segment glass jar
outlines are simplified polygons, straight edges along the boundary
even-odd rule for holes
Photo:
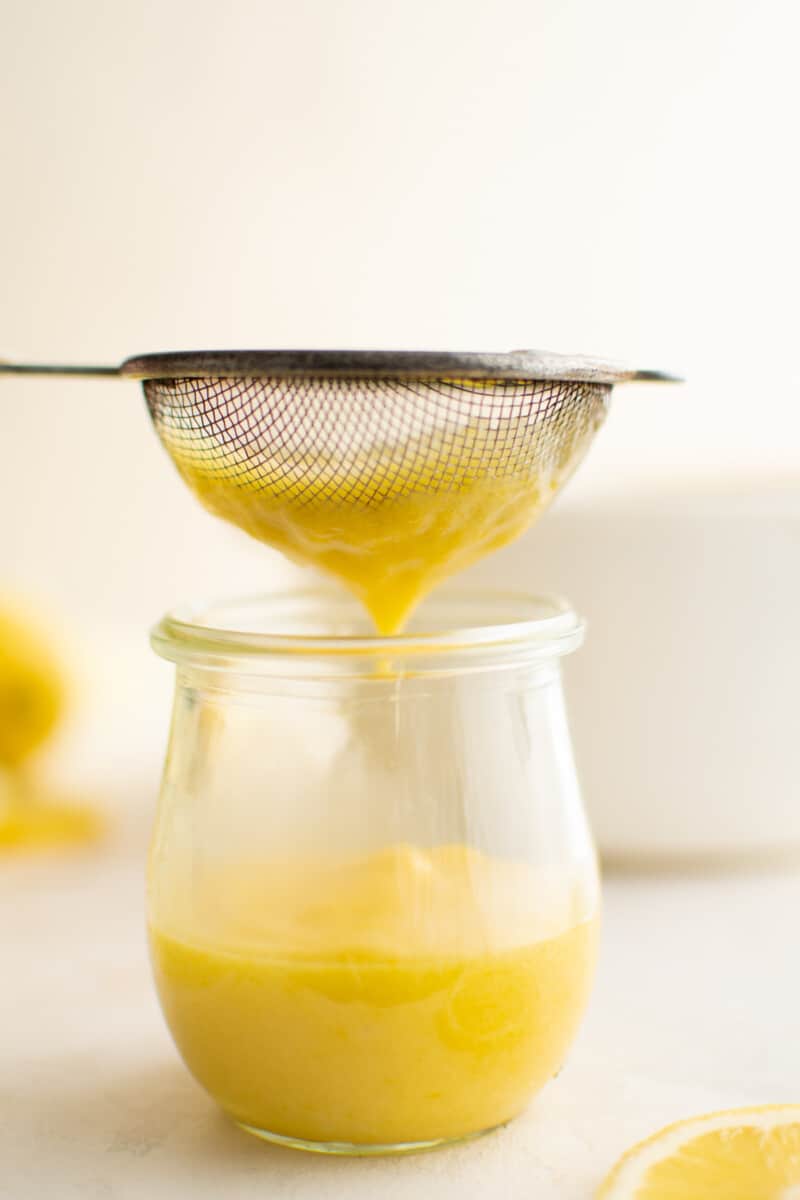
[[[402,637],[374,638],[354,601],[333,592],[298,592],[172,613],[154,630],[153,645],[178,667],[173,722],[149,865],[149,929],[155,978],[165,1016],[183,1058],[200,1084],[241,1126],[268,1140],[331,1153],[377,1153],[421,1148],[477,1134],[512,1119],[561,1066],[586,1004],[594,965],[598,901],[596,863],[575,774],[561,686],[560,657],[580,644],[582,623],[558,600],[443,591],[426,601]]]

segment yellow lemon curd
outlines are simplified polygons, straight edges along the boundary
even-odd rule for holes
[[[151,908],[151,947],[158,990],[170,1029],[191,1073],[228,1113],[250,1129],[309,1143],[386,1147],[464,1137],[506,1122],[559,1070],[586,1003],[594,964],[596,923],[590,883],[558,873],[546,878],[522,863],[489,858],[461,845],[429,849],[399,846],[349,861],[263,864],[194,872],[192,883],[174,878]]]
[[[528,480],[480,478],[453,491],[386,495],[379,504],[350,503],[340,495],[323,496],[308,504],[297,504],[291,496],[277,497],[268,490],[242,489],[195,475],[191,484],[207,508],[279,550],[301,565],[312,565],[338,578],[364,604],[380,634],[399,632],[419,601],[438,583],[510,541],[526,529],[551,498],[553,488],[548,487],[542,492]]]
[[[338,578],[365,605],[381,635],[399,631],[419,600],[439,582],[514,539],[530,525],[553,498],[583,454],[603,416],[591,408],[580,420],[575,415],[556,437],[546,424],[534,434],[521,417],[518,428],[508,411],[498,424],[488,420],[428,430],[418,443],[408,438],[395,445],[371,444],[348,452],[344,461],[328,448],[323,430],[318,448],[281,456],[281,450],[267,448],[263,458],[217,441],[208,435],[195,439],[183,428],[178,438],[166,427],[161,433],[182,477],[207,509],[303,565],[312,565]],[[461,381],[461,390],[491,393],[497,381]]]

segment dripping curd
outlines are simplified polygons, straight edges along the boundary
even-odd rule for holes
[[[218,446],[205,466],[201,450],[187,442],[170,446],[178,470],[206,508],[302,565],[315,567],[338,578],[366,607],[380,635],[399,633],[416,605],[434,586],[520,535],[540,514],[560,488],[597,423],[579,425],[559,458],[545,467],[510,470],[507,443],[490,426],[460,429],[455,447],[432,439],[420,456],[398,466],[389,448],[373,447],[344,467],[324,458],[324,452],[261,472],[226,455]]]
[[[413,493],[386,499],[376,506],[350,505],[332,498],[296,507],[284,498],[279,502],[263,491],[244,492],[195,478],[192,485],[206,506],[303,565],[315,566],[336,577],[365,605],[379,634],[388,635],[399,632],[417,604],[435,585],[520,535],[549,501],[552,491],[539,492],[528,481],[480,479],[456,492]]]

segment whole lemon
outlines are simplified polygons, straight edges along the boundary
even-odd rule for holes
[[[64,708],[65,684],[60,665],[46,638],[31,620],[18,610],[0,604],[0,765],[15,767],[45,741],[55,727]]]

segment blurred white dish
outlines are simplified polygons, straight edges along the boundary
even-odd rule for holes
[[[618,493],[569,499],[523,539],[470,571],[471,577],[496,586],[561,592],[589,619],[586,645],[567,666],[568,702],[585,793],[600,851],[609,859],[754,858],[800,851],[800,480],[741,475],[721,482],[658,481],[630,485]]]

